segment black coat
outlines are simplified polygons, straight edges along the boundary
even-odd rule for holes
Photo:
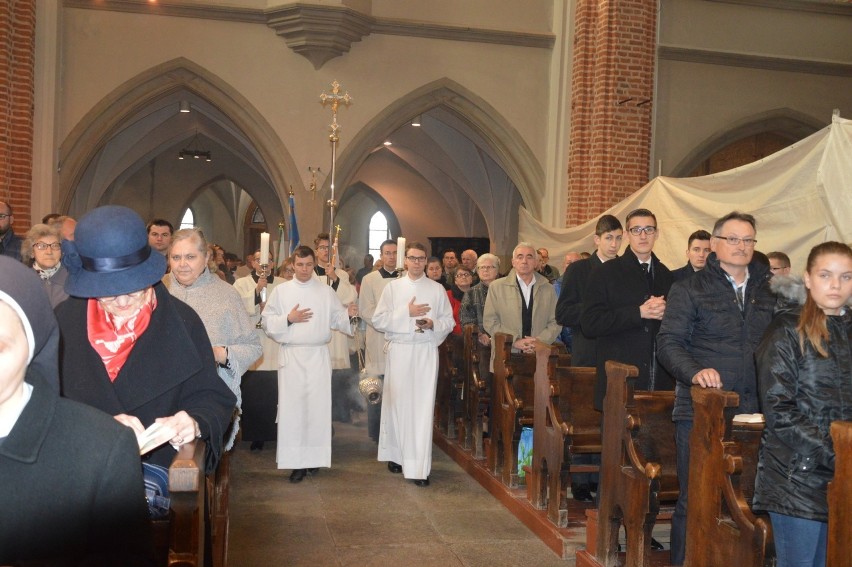
[[[673,282],[680,281],[696,273],[696,272],[692,266],[688,261],[686,265],[671,272],[672,274]]]
[[[235,396],[217,373],[211,345],[205,327],[193,309],[170,295],[160,282],[154,286],[158,304],[153,313],[148,327],[138,340],[114,382],[110,380],[100,356],[90,345],[87,334],[87,299],[70,298],[56,308],[62,339],[60,353],[61,385],[64,396],[95,407],[111,415],[124,414],[134,415],[148,428],[158,417],[168,417],[183,409],[197,421],[208,447],[207,472],[213,471],[221,453],[223,438],[231,420],[236,401]],[[144,456],[154,463],[168,468],[176,452],[167,444]]]
[[[657,338],[658,360],[676,379],[676,398],[673,414],[675,420],[692,420],[693,412],[690,390],[693,376],[702,369],[713,368],[719,372],[724,389],[736,392],[740,397],[739,413],[754,413],[759,411],[754,352],[771,320],[776,298],[769,287],[770,272],[768,266],[752,260],[744,299],[745,309],[741,313],[736,298],[736,294],[720,265],[715,253],[711,253],[704,269],[672,286],[661,328]]]
[[[670,270],[652,253],[653,288],[649,289],[646,277],[635,254],[628,247],[622,256],[603,264],[591,273],[586,287],[581,319],[581,327],[585,335],[596,339],[596,355],[597,377],[595,392],[595,408],[602,410],[606,387],[605,361],[612,360],[636,366],[639,370],[636,388],[642,390],[671,390],[675,385],[666,371],[657,364],[655,358],[655,340],[660,324],[659,320],[641,319],[640,306],[651,296],[668,296],[672,281]]]
[[[852,316],[848,307],[845,315],[827,317],[828,336],[828,358],[820,356],[808,342],[802,350],[796,328],[799,318],[799,308],[780,314],[771,324],[757,350],[759,386],[766,421],[756,479],[753,505],[755,509],[824,522],[828,521],[827,484],[834,477],[835,457],[830,432],[831,423],[837,420],[852,422]]]
[[[595,339],[585,336],[582,330],[581,323],[582,306],[589,276],[592,271],[603,264],[596,252],[590,258],[577,261],[569,265],[562,278],[561,289],[556,308],[556,320],[561,326],[570,328],[572,337],[571,364],[575,366],[592,367],[596,365]]]
[[[3,508],[0,518],[0,564],[7,565],[23,560],[42,560],[51,565],[136,565],[149,553],[149,521],[136,439],[131,430],[104,413],[79,403],[60,398],[52,386],[34,377],[31,372],[26,379],[35,385],[30,399],[9,434],[0,445],[0,502]]]

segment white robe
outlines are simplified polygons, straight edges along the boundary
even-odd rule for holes
[[[277,463],[279,469],[291,469],[331,467],[331,366],[328,346],[333,328],[345,333],[351,333],[348,314],[332,289],[314,278],[303,284],[295,278],[276,287],[268,299],[263,315],[263,325],[267,334],[279,344],[279,381]],[[300,309],[310,308],[314,316],[307,322],[288,324],[287,316],[297,303]]]
[[[351,369],[349,338],[343,333],[337,331],[333,331],[328,347],[330,352],[332,367],[334,370],[345,369]],[[356,289],[349,281],[349,274],[343,270],[339,269],[334,269],[340,282],[335,292],[338,298],[343,305],[347,305],[358,300],[358,294]],[[331,287],[326,276],[319,276],[314,271],[314,277],[323,284]]]
[[[407,275],[392,281],[385,287],[372,320],[376,329],[386,333],[386,361],[378,455],[378,461],[392,461],[402,465],[404,477],[410,479],[426,479],[431,472],[433,420],[438,367],[438,347],[452,330],[455,324],[446,291],[441,285],[423,276],[414,282]],[[415,317],[409,317],[408,305],[413,297],[417,304],[428,304],[432,310],[424,317],[432,319],[434,328],[421,333],[416,333]]]
[[[270,371],[278,369],[278,355],[279,345],[266,334],[262,328],[255,328],[255,332],[260,339],[263,350],[262,356],[247,370],[256,371]],[[244,306],[251,320],[252,326],[256,327],[257,322],[260,318],[260,304],[255,304],[255,297],[256,283],[251,275],[236,280],[233,285],[240,295]],[[268,300],[273,290],[286,280],[276,276],[266,287],[266,296]]]
[[[368,376],[382,376],[385,372],[385,355],[384,351],[385,339],[384,332],[376,330],[372,320],[385,286],[396,278],[384,278],[380,272],[376,270],[366,275],[362,280],[359,297],[359,313],[366,326],[365,363],[365,370]]]

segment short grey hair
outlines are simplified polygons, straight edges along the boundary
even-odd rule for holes
[[[533,250],[533,252],[537,252],[536,249],[531,243],[522,241],[517,244],[514,248],[512,252],[512,257],[513,259],[518,249],[523,248],[529,248]]]
[[[478,270],[484,262],[492,262],[496,268],[499,273],[500,266],[500,261],[499,257],[490,253],[485,253],[478,257],[476,266]]]

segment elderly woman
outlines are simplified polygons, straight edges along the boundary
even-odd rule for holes
[[[295,272],[294,265],[294,261],[292,255],[284,260],[280,267],[278,271],[278,275],[285,281],[289,281],[293,279]]]
[[[145,528],[147,517],[138,447],[134,435],[108,415],[87,406],[60,397],[56,388],[59,332],[53,311],[36,275],[17,260],[0,256],[0,428],[0,501],[4,504],[0,518],[0,564],[79,565],[127,565],[146,552]]]
[[[170,273],[164,280],[171,294],[192,307],[204,322],[211,344],[219,375],[236,396],[238,413],[241,406],[241,396],[240,385],[242,376],[263,353],[260,339],[247,313],[240,295],[234,288],[209,271],[208,244],[200,228],[180,229],[174,233],[168,254]],[[225,448],[229,450],[232,446],[238,429],[239,419],[237,415]]]
[[[51,304],[54,308],[68,297],[64,290],[64,286],[67,276],[67,270],[62,266],[61,235],[59,227],[49,226],[45,224],[36,224],[28,232],[22,245],[22,260],[24,264],[32,266],[40,277]]]
[[[63,395],[107,412],[142,437],[146,429],[156,422],[158,432],[151,441],[160,444],[145,456],[145,463],[168,468],[175,452],[166,442],[177,446],[201,437],[207,444],[206,471],[213,471],[221,454],[223,437],[231,420],[236,398],[218,376],[210,342],[202,322],[194,310],[180,301],[175,301],[160,281],[165,271],[166,259],[149,247],[144,221],[134,212],[121,206],[104,206],[93,210],[80,219],[75,232],[75,241],[65,241],[66,265],[69,273],[65,288],[70,297],[56,309],[63,344],[60,367]]]
[[[484,346],[489,346],[490,338],[483,328],[483,312],[489,285],[499,276],[500,260],[495,254],[485,253],[477,259],[477,271],[480,281],[465,294],[460,308],[460,320],[462,328],[468,324],[477,324],[478,340]]]

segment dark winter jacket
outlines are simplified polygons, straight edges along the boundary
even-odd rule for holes
[[[581,325],[584,335],[596,339],[596,355],[597,377],[594,402],[596,409],[602,410],[606,389],[605,361],[612,360],[636,366],[640,372],[634,387],[640,390],[672,390],[674,386],[671,376],[655,361],[655,339],[660,326],[660,321],[640,318],[640,306],[651,296],[668,296],[672,281],[670,270],[652,254],[653,289],[649,289],[648,282],[636,256],[628,246],[623,255],[603,264],[591,272],[585,292],[581,318]]]
[[[192,308],[170,295],[160,282],[154,286],[157,302],[148,327],[138,340],[114,382],[110,381],[101,358],[89,342],[87,332],[87,299],[71,297],[58,306],[56,312],[61,332],[61,383],[63,396],[95,407],[111,415],[126,414],[135,416],[148,428],[157,418],[171,416],[184,409],[196,421],[208,446],[207,473],[215,468],[222,450],[223,437],[230,424],[236,401],[235,396],[217,373],[211,345],[203,323]],[[167,444],[144,456],[152,463],[168,467],[176,452]]]
[[[603,264],[596,252],[590,258],[577,261],[569,265],[562,278],[561,289],[556,308],[556,319],[558,324],[571,329],[572,338],[571,363],[574,366],[592,367],[596,365],[595,340],[586,336],[583,332],[581,326],[581,315],[586,286],[591,272]]]
[[[827,500],[827,484],[834,476],[835,458],[830,432],[831,423],[837,420],[852,421],[852,311],[848,306],[844,315],[827,317],[828,336],[828,358],[821,357],[808,342],[802,350],[796,328],[801,306],[782,310],[773,321],[757,351],[759,387],[766,421],[756,479],[753,506],[756,510],[769,511],[800,518],[826,522],[828,513]]]
[[[739,413],[757,413],[759,409],[754,352],[772,318],[776,298],[769,287],[770,272],[768,266],[754,261],[748,266],[749,279],[745,289],[744,311],[740,311],[735,292],[715,254],[711,252],[704,269],[672,285],[657,342],[658,360],[676,379],[676,398],[673,414],[673,420],[692,420],[693,412],[690,390],[693,376],[702,369],[713,368],[720,373],[723,389],[736,392],[740,397]]]

